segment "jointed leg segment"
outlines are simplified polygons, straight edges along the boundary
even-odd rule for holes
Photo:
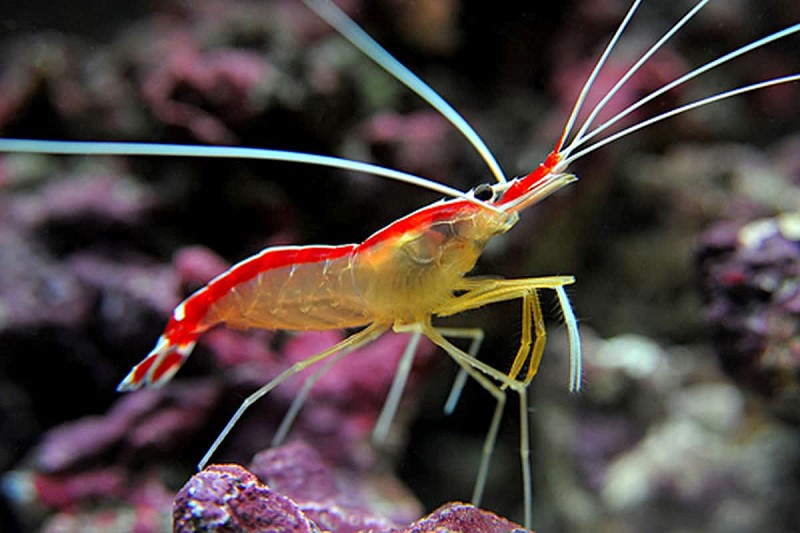
[[[436,327],[437,331],[445,337],[454,338],[463,338],[472,339],[467,352],[471,357],[476,358],[482,344],[485,335],[483,329],[479,328],[446,328]],[[466,382],[468,376],[467,372],[462,366],[454,381],[450,392],[444,406],[444,413],[448,415],[452,414],[457,404]]]
[[[529,360],[527,372],[523,384],[529,384],[538,370],[546,340],[546,332],[538,293],[538,289],[551,289],[556,292],[568,333],[570,346],[570,391],[579,391],[581,381],[581,349],[577,321],[566,293],[564,286],[574,283],[573,276],[553,276],[546,277],[505,280],[485,279],[465,279],[464,294],[453,300],[448,305],[437,311],[437,316],[448,316],[494,303],[520,298],[523,300],[521,341],[517,354],[506,377],[513,382],[517,382],[517,378],[527,360]],[[510,385],[499,380],[504,388]],[[535,342],[532,337],[532,329],[535,336]],[[533,350],[529,349],[533,343]]]
[[[535,341],[525,380],[526,385],[530,383],[537,372],[542,358],[546,342],[546,329],[544,323],[544,319],[537,290],[534,290],[531,295],[530,302],[530,311],[533,315],[533,323],[535,330]],[[560,289],[562,287],[557,287],[556,290]]]
[[[425,326],[423,332],[427,337],[446,351],[462,368],[471,377],[496,398],[497,402],[490,426],[484,441],[481,461],[472,497],[473,505],[479,505],[488,475],[489,463],[495,444],[506,400],[506,386],[519,393],[521,423],[520,432],[520,457],[524,483],[524,505],[525,523],[529,525],[532,512],[532,489],[530,481],[531,475],[527,413],[527,400],[525,384],[512,379],[493,368],[491,373],[484,370],[485,365],[469,354],[464,352],[444,338],[439,330],[431,326]],[[492,382],[484,373],[501,383],[502,387]],[[453,330],[445,330],[445,332],[453,333]]]
[[[374,428],[372,437],[375,444],[381,446],[385,440],[402,397],[403,390],[412,366],[422,332],[416,331],[410,335],[408,343],[399,361],[389,393]],[[273,437],[272,447],[280,446],[285,440],[292,425],[300,412],[316,382],[336,363],[355,349],[340,351],[331,357],[304,382],[303,386],[294,398],[290,407]]]
[[[228,434],[250,406],[286,380],[310,366],[338,353],[350,353],[375,339],[385,332],[389,326],[385,324],[374,323],[351,335],[335,345],[317,354],[296,363],[246,398],[231,418],[228,423],[198,464],[198,469],[202,470]]]
[[[350,352],[342,351],[332,356],[319,368],[310,376],[307,378],[299,392],[295,395],[289,409],[284,416],[271,442],[271,447],[277,447],[283,444],[293,424],[300,412],[317,381],[337,362]]]
[[[375,444],[379,445],[383,444],[387,436],[401,399],[404,388],[413,363],[413,359],[415,355],[421,336],[421,331],[415,331],[410,335],[408,343],[399,361],[389,393],[373,430],[372,439]]]
[[[506,392],[484,375],[481,365],[475,366],[474,363],[480,363],[473,357],[445,339],[440,330],[429,325],[425,325],[422,330],[424,335],[447,352],[461,367],[468,375],[474,379],[486,390],[495,397],[497,402],[493,416],[483,444],[482,456],[472,496],[472,503],[479,507],[489,470],[489,463],[495,444],[506,400]],[[501,382],[507,380],[507,376],[494,370],[498,376],[491,376],[495,379],[502,378]],[[529,488],[525,488],[526,510],[530,496]],[[452,330],[444,329],[445,333],[454,333],[458,334],[458,330]]]
[[[464,293],[436,313],[437,316],[447,316],[486,305],[518,298],[522,298],[522,330],[520,346],[508,373],[504,374],[475,358],[481,337],[473,336],[473,343],[469,353],[464,352],[444,339],[443,335],[470,337],[469,330],[452,330],[427,327],[424,332],[432,341],[447,351],[462,368],[446,406],[448,410],[453,410],[463,383],[463,376],[469,375],[497,399],[497,405],[485,439],[481,463],[473,495],[473,503],[478,505],[487,479],[489,462],[496,440],[500,420],[505,404],[505,389],[510,388],[519,394],[520,410],[520,458],[523,478],[525,523],[529,525],[532,511],[531,474],[527,400],[526,388],[538,371],[546,341],[546,333],[538,289],[552,289],[556,292],[568,331],[570,344],[570,389],[574,391],[580,388],[581,352],[576,320],[563,286],[575,282],[571,275],[513,280],[465,280]],[[517,379],[527,360],[528,367],[523,381]]]

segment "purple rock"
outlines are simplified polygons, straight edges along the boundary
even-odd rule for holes
[[[324,500],[333,498],[337,496],[336,482],[329,468],[323,463],[319,453],[299,440],[281,447],[262,451],[255,455],[250,466],[252,473],[276,490],[295,500]]]
[[[730,226],[711,229],[701,237],[694,253],[708,310],[707,318],[711,325],[718,357],[726,371],[739,381],[768,398],[776,412],[786,419],[800,422],[800,407],[795,392],[800,382],[800,311],[797,280],[800,275],[800,238],[797,233],[800,215],[792,213],[739,226],[733,239]]]
[[[73,422],[65,423],[46,433],[36,453],[36,463],[39,470],[46,473],[63,471],[63,470],[88,463],[107,451],[113,446],[119,443],[129,429],[129,424],[121,420],[98,416],[84,418]]]
[[[206,142],[234,144],[238,142],[233,132],[219,117],[223,116],[237,122],[250,117],[256,111],[247,103],[254,100],[252,92],[272,69],[263,56],[251,52],[226,49],[205,53],[199,49],[199,45],[189,33],[179,30],[171,33],[159,43],[164,55],[156,68],[147,74],[141,88],[142,95],[158,120],[165,124],[184,128],[199,140]],[[184,98],[175,98],[180,94]],[[191,95],[191,100],[185,97]]]
[[[364,141],[372,151],[385,156],[385,164],[392,166],[405,166],[411,172],[428,176],[445,176],[452,175],[452,154],[447,141],[449,131],[447,122],[437,114],[431,111],[420,111],[406,115],[388,112],[376,114],[361,125],[361,134]]]
[[[354,533],[365,531],[380,533],[427,533],[451,531],[490,533],[521,533],[526,530],[519,525],[468,504],[456,502],[447,504],[405,528],[401,524],[411,522],[413,514],[408,511],[419,512],[418,504],[409,502],[409,496],[393,492],[393,496],[376,504],[373,498],[376,491],[385,490],[385,480],[378,484],[366,477],[357,480],[331,468],[311,446],[301,442],[296,442],[279,448],[265,451],[255,455],[251,472],[238,465],[214,465],[195,475],[179,492],[174,503],[174,527],[177,532],[202,530],[231,531],[329,531],[339,533]],[[406,514],[400,521],[385,515]]]
[[[38,227],[47,222],[81,222],[93,225],[108,225],[114,223],[130,223],[157,204],[155,192],[127,174],[127,169],[110,166],[106,171],[73,175],[63,175],[44,184],[32,192],[16,194],[10,209],[11,216],[19,223],[29,227]]]
[[[465,532],[496,533],[524,533],[528,531],[520,525],[486,511],[477,508],[472,505],[458,502],[451,502],[442,506],[426,517],[416,522],[402,532],[405,533],[424,533]]]
[[[204,285],[231,266],[228,262],[212,250],[206,247],[197,245],[198,246],[186,246],[176,252],[173,259],[174,266],[183,284],[200,286]]]
[[[301,441],[295,441],[284,446],[260,452],[254,457],[251,467],[252,472],[273,489],[290,498],[302,509],[306,516],[322,529],[346,533],[367,530],[388,531],[407,523],[419,515],[420,509],[418,502],[404,490],[393,490],[388,496],[385,491],[393,482],[389,479],[383,479],[376,485],[369,475],[356,479],[333,469],[314,448]]]
[[[310,533],[316,531],[313,525],[290,499],[275,492],[260,482],[257,477],[239,465],[213,465],[191,478],[176,496],[173,511],[173,527],[176,532],[212,531],[229,532],[303,532]]]
[[[63,476],[33,475],[33,482],[40,502],[47,506],[62,509],[72,507],[88,500],[94,500],[102,498],[109,498],[122,495],[126,489],[124,471],[113,467],[95,470],[87,470],[77,474]]]
[[[219,385],[206,379],[173,384],[170,388],[147,390],[121,397],[106,415],[85,418],[59,426],[47,432],[33,457],[39,471],[46,473],[61,472],[96,463],[106,454],[110,454],[124,444],[126,453],[137,454],[155,449],[163,453],[178,450],[188,439],[202,428],[216,405],[220,392]]]
[[[65,269],[47,252],[45,248],[24,234],[6,229],[0,229],[0,332],[7,330],[25,331],[31,329],[54,326],[73,327],[83,322],[89,314],[91,298],[74,274]]]

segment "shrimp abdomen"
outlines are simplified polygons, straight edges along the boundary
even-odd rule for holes
[[[134,367],[117,388],[121,391],[135,390],[144,386],[159,386],[167,382],[187,359],[201,334],[214,326],[222,324],[239,329],[259,328],[275,330],[279,329],[301,331],[335,329],[363,326],[373,321],[370,314],[352,282],[353,255],[355,244],[338,246],[272,247],[235,265],[189,297],[176,307],[171,318],[153,350],[139,364]]]
[[[269,249],[229,270],[230,280],[227,287],[215,287],[214,281],[207,288],[220,295],[209,308],[203,322],[210,324],[222,323],[228,326],[241,329],[252,328],[293,330],[298,331],[336,329],[361,326],[371,322],[370,315],[352,282],[353,245],[338,246],[286,247]]]

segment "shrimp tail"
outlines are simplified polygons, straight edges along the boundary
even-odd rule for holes
[[[144,359],[133,368],[117,387],[117,392],[124,392],[137,390],[143,387],[160,387],[167,383],[183,364],[191,353],[201,332],[188,330],[183,322],[173,319],[169,323],[153,349]]]
[[[166,326],[154,347],[146,357],[133,368],[117,387],[118,392],[134,391],[144,387],[160,387],[167,383],[182,366],[193,350],[200,336],[219,322],[208,319],[209,311],[218,300],[221,294],[227,293],[231,286],[230,277],[223,274],[176,306]],[[221,284],[220,280],[229,280]]]

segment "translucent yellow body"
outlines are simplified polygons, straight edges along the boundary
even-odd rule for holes
[[[489,239],[510,229],[519,217],[514,213],[505,213],[463,200],[453,200],[424,208],[379,231],[363,243],[343,253],[342,248],[331,248],[331,252],[311,261],[268,268],[250,279],[237,284],[211,305],[202,322],[206,328],[222,323],[232,327],[297,330],[339,329],[377,323],[399,327],[427,321],[440,310],[448,308],[457,297],[456,291],[464,290],[464,277],[474,266]]]
[[[406,229],[408,220],[402,219],[366,241],[355,253],[353,268],[354,289],[360,294],[374,321],[400,326],[429,321],[431,316],[446,308],[458,297],[454,292],[464,290],[464,276],[472,270],[490,238],[509,230],[518,219],[517,215],[504,213],[464,201],[453,201],[454,208],[447,217],[418,223],[427,213],[423,210],[409,216],[412,227]],[[443,206],[432,206],[429,211]]]

